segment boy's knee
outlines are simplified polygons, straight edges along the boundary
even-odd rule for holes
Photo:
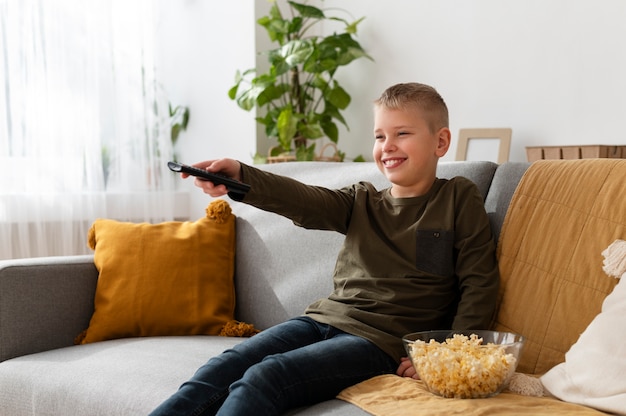
[[[262,360],[261,362],[252,366],[246,371],[241,379],[233,384],[234,385],[241,383],[247,384],[261,390],[274,389],[280,386],[288,377],[287,367],[284,362],[286,360],[280,355],[270,355]]]
[[[282,366],[280,361],[270,356],[259,363],[249,368],[244,374],[242,378],[230,385],[229,392],[228,406],[234,406],[233,409],[255,409],[263,414],[266,411],[272,414],[279,414],[286,410],[289,406],[289,400],[285,398],[283,382],[287,380],[286,374],[282,373]],[[272,409],[271,413],[268,409]]]

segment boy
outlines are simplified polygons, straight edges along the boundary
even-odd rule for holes
[[[447,153],[450,143],[447,106],[434,88],[422,84],[410,83],[391,86],[375,101],[373,157],[379,169],[391,182],[390,188],[378,192],[370,183],[360,183],[338,190],[305,185],[292,179],[270,174],[230,159],[201,162],[194,166],[250,183],[251,189],[242,202],[288,217],[302,227],[337,231],[346,235],[334,272],[334,291],[329,297],[312,303],[303,315],[268,329],[210,360],[175,394],[158,408],[152,415],[278,415],[289,409],[333,398],[344,388],[379,374],[396,373],[403,376],[415,376],[414,370],[405,357],[401,337],[410,332],[437,329],[483,329],[488,327],[494,314],[499,278],[492,236],[480,193],[472,182],[460,177],[449,180],[435,178],[438,159]],[[227,188],[196,179],[195,184],[214,198],[226,194]]]

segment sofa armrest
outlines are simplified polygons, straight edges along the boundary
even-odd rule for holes
[[[72,345],[75,337],[88,326],[93,311],[94,297],[98,274],[93,262],[93,255],[77,256],[51,257],[0,261],[0,362],[14,357]]]

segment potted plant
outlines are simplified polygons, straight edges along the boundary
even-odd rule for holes
[[[243,72],[237,71],[235,84],[227,94],[243,109],[248,111],[255,107],[266,110],[263,116],[256,117],[257,122],[263,124],[268,137],[277,139],[278,145],[273,154],[289,152],[296,160],[315,160],[315,143],[310,141],[326,136],[335,145],[338,141],[337,121],[348,127],[341,111],[347,108],[352,96],[334,79],[337,69],[361,58],[370,58],[354,37],[357,31],[357,26],[364,18],[351,22],[337,16],[329,16],[322,9],[303,3],[287,1],[290,11],[290,17],[284,16],[277,2],[274,0],[268,15],[262,17],[256,22],[265,28],[270,39],[277,47],[266,52],[269,64],[268,72],[260,73],[254,68]],[[314,34],[312,30],[321,23],[333,21],[343,24],[343,31],[326,36]],[[336,151],[343,161],[344,153]]]

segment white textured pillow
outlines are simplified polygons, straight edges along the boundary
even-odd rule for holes
[[[565,401],[584,405],[615,414],[626,415],[626,281],[626,272],[616,287],[604,300],[601,313],[596,316],[577,341],[565,355],[565,362],[558,364],[541,377],[545,389],[558,398]]]

